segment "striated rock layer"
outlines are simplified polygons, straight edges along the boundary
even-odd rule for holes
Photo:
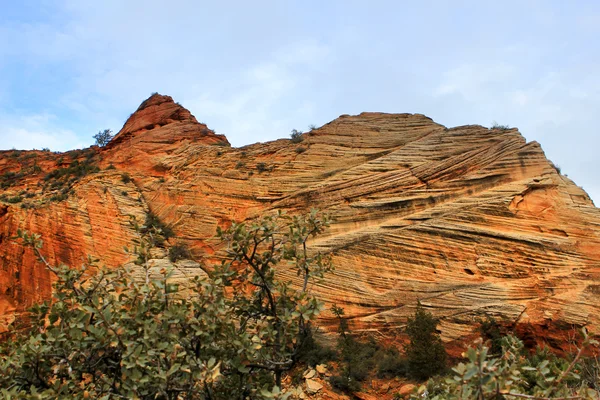
[[[503,318],[534,340],[544,340],[559,348],[572,327],[585,325],[598,332],[600,321],[600,213],[585,192],[553,167],[537,142],[527,143],[518,131],[469,126],[447,129],[422,115],[370,113],[341,117],[304,135],[301,144],[286,139],[231,149],[225,137],[214,133],[168,96],[153,95],[140,106],[109,145],[82,153],[0,152],[0,174],[30,170],[2,189],[5,201],[0,204],[0,311],[6,324],[19,309],[50,296],[52,278],[29,252],[10,240],[18,228],[42,234],[50,261],[77,265],[90,253],[107,265],[118,266],[131,260],[122,250],[136,236],[129,223],[131,214],[142,220],[149,209],[174,228],[178,240],[190,245],[199,264],[189,263],[181,271],[201,273],[200,265],[218,256],[218,243],[212,239],[217,227],[279,209],[294,213],[314,207],[328,212],[336,219],[328,233],[311,244],[333,254],[336,270],[312,290],[327,302],[344,307],[356,330],[371,330],[392,335],[402,327],[418,301],[441,319],[441,333],[446,342],[457,343],[472,333],[477,319],[487,314]],[[54,192],[43,177],[54,169],[71,165],[72,160],[90,160],[103,169],[73,182],[70,196],[65,201],[51,201]],[[295,283],[297,276],[282,269],[281,276]],[[330,314],[323,313],[322,325],[330,328]],[[25,198],[19,203],[12,199],[21,193]],[[125,172],[134,180],[122,179]]]

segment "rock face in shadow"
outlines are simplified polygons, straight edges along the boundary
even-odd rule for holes
[[[354,329],[378,331],[388,334],[399,332],[418,301],[442,320],[440,327],[445,342],[458,345],[474,331],[477,319],[487,314],[503,318],[533,338],[560,347],[573,326],[600,327],[600,213],[585,192],[553,167],[537,142],[527,143],[516,129],[501,130],[472,125],[448,129],[422,115],[369,113],[339,118],[304,135],[301,143],[285,139],[238,148],[229,147],[226,138],[208,129],[168,96],[152,95],[130,118],[107,147],[63,154],[43,152],[0,152],[0,174],[26,171],[1,190],[5,201],[0,204],[0,310],[6,323],[19,309],[50,296],[52,278],[29,252],[9,239],[20,228],[42,234],[49,260],[76,266],[90,253],[115,268],[131,260],[122,250],[136,236],[129,224],[131,214],[142,220],[149,209],[174,228],[179,240],[189,244],[199,264],[188,265],[188,273],[199,272],[219,257],[219,243],[212,239],[217,227],[280,209],[294,214],[314,207],[330,213],[335,221],[328,233],[312,243],[312,247],[333,253],[336,269],[325,281],[315,284],[312,290],[325,301],[344,307]],[[63,201],[50,200],[58,191],[48,185],[47,173],[71,165],[73,159],[98,165],[102,171],[88,174],[71,184],[71,194]],[[332,315],[322,313],[321,325],[334,329]],[[296,275],[281,269],[281,276],[296,284]],[[21,193],[33,193],[18,203],[7,201]],[[33,172],[33,159],[40,168]]]

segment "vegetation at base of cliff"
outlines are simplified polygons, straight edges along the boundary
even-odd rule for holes
[[[171,283],[172,271],[164,269],[157,274],[148,263],[152,244],[145,233],[136,242],[132,253],[146,261],[141,265],[145,277],[136,278],[134,272],[126,268],[108,269],[96,267],[92,258],[81,269],[50,265],[42,256],[42,244],[38,235],[19,232],[19,237],[57,277],[52,302],[33,307],[27,319],[30,328],[9,331],[10,339],[2,344],[0,350],[0,393],[3,398],[55,399],[60,398],[129,399],[285,399],[295,394],[292,389],[282,393],[281,376],[298,362],[298,349],[323,305],[310,292],[310,286],[331,270],[330,259],[319,253],[307,253],[307,240],[321,233],[328,224],[327,219],[314,212],[307,215],[289,217],[281,213],[218,231],[218,237],[228,245],[227,257],[206,279],[195,277],[184,286]],[[275,278],[274,267],[281,263],[296,269],[303,284],[297,290]]]
[[[476,347],[470,348],[464,354],[466,361],[460,363],[453,368],[451,374],[429,380],[426,384],[421,386],[410,398],[415,400],[424,398],[433,400],[492,399],[578,399],[597,400],[599,395],[598,358],[593,361],[582,358],[584,348],[591,345],[599,345],[596,341],[590,338],[584,328],[583,332],[583,344],[576,354],[565,359],[554,356],[546,350],[539,349],[533,354],[528,354],[521,340],[511,335],[502,338],[502,356],[491,357],[487,346],[481,340]],[[593,372],[583,379],[581,373],[585,369]],[[588,366],[595,361],[595,369]]]
[[[445,370],[447,356],[439,334],[436,329],[439,322],[431,313],[427,312],[419,301],[414,316],[409,318],[407,322],[406,331],[410,340],[405,350],[408,364],[408,371],[411,376],[418,380],[423,380],[440,373]]]
[[[583,344],[575,353],[562,358],[553,354],[546,348],[539,347],[533,352],[525,348],[523,342],[514,335],[506,333],[502,325],[489,316],[480,322],[480,332],[483,337],[476,342],[476,346],[463,353],[464,359],[450,370],[446,366],[446,355],[436,330],[438,321],[419,304],[414,315],[409,318],[405,331],[410,339],[403,352],[393,347],[387,347],[375,342],[372,337],[359,338],[353,335],[343,309],[334,305],[331,310],[339,322],[337,347],[335,353],[323,355],[323,359],[312,361],[316,364],[337,360],[337,373],[330,377],[330,385],[343,392],[355,393],[361,390],[365,382],[375,377],[391,379],[397,377],[420,380],[430,378],[412,394],[402,395],[396,393],[393,399],[468,400],[474,399],[483,400],[530,398],[539,400],[552,399],[578,399],[597,400],[600,393],[600,357],[596,347],[594,357],[583,357],[584,350],[599,344],[583,331]],[[490,351],[498,344],[501,348],[495,352]]]
[[[444,370],[446,354],[436,330],[438,321],[419,304],[414,316],[408,320],[406,331],[410,341],[404,350],[404,355],[395,347],[385,346],[375,341],[373,337],[359,338],[352,334],[343,309],[335,305],[332,306],[331,311],[338,321],[338,340],[335,357],[339,362],[339,372],[330,378],[330,382],[333,387],[345,392],[359,392],[363,382],[372,376],[374,370],[378,378],[410,377],[418,379],[428,378]]]

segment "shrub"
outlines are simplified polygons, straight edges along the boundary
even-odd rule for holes
[[[300,146],[295,149],[295,152],[298,154],[304,153],[307,149],[304,147]]]
[[[177,243],[169,248],[168,257],[171,262],[175,262],[182,259],[189,259],[191,256],[191,254],[188,247],[185,243]]]
[[[311,367],[328,362],[337,358],[337,354],[335,350],[326,346],[324,346],[315,340],[313,330],[308,325],[305,336],[300,344],[297,357],[298,361],[306,364]]]
[[[281,399],[281,375],[295,366],[294,356],[306,328],[318,314],[321,303],[305,288],[295,289],[277,280],[273,269],[280,261],[295,268],[303,281],[312,282],[331,269],[329,259],[317,253],[307,253],[305,246],[307,239],[322,232],[327,220],[312,214],[291,218],[279,213],[247,224],[233,224],[228,230],[218,230],[218,236],[231,250],[222,264],[214,268],[208,278],[193,277],[184,295],[178,293],[179,287],[169,282],[171,271],[162,270],[157,278],[152,277],[147,262],[141,263],[146,278],[139,279],[128,268],[91,268],[93,260],[80,269],[51,265],[42,257],[40,236],[19,232],[19,236],[45,266],[57,276],[51,302],[33,308],[23,329],[9,331],[9,339],[0,345],[0,384],[3,398],[70,399],[213,399]],[[143,234],[133,252],[146,261],[152,245]]]
[[[240,169],[244,167],[245,165],[245,163],[241,161],[240,161],[238,162],[237,162],[235,167],[236,169]]]
[[[126,184],[132,181],[132,180],[131,176],[127,173],[126,172],[121,174],[121,181]]]
[[[6,198],[6,202],[14,204],[22,202],[23,198],[22,196],[13,196],[15,197],[10,197]]]
[[[446,366],[446,353],[440,337],[436,330],[438,322],[429,312],[425,311],[419,301],[414,316],[408,318],[406,329],[410,342],[406,347],[405,352],[408,362],[408,371],[410,375],[419,380],[424,380],[443,371]]]
[[[559,175],[562,174],[562,170],[560,166],[551,161],[550,162],[551,165]]]
[[[262,162],[258,162],[256,166],[257,171],[260,173],[267,171],[268,171],[268,167],[267,167],[266,163]]]
[[[339,334],[337,348],[339,353],[340,367],[338,375],[333,375],[330,379],[330,384],[340,390],[348,392],[354,392],[360,390],[361,382],[367,379],[371,371],[375,369],[376,363],[374,357],[379,348],[372,337],[365,341],[356,339],[349,331],[349,327],[342,308],[338,307],[334,304],[331,309],[332,312],[339,322],[338,333]]]
[[[490,354],[497,355],[501,354],[502,348],[502,339],[505,335],[504,336],[501,329],[501,325],[493,318],[487,315],[486,318],[479,321],[479,331],[481,336],[483,340],[489,341],[489,348]]]
[[[152,212],[148,212],[143,227],[142,225],[139,229],[141,233],[150,237],[150,241],[153,246],[162,246],[164,243],[164,241],[174,236],[174,233],[171,227],[166,224],[156,215]]]
[[[101,147],[105,146],[106,145],[111,141],[114,136],[113,137],[112,132],[110,129],[106,129],[102,131],[100,131],[95,135],[93,137],[95,140],[95,144]]]
[[[590,338],[584,330],[583,346],[571,361],[556,358],[545,351],[538,351],[536,355],[528,358],[524,354],[524,344],[515,336],[505,336],[502,341],[502,356],[497,358],[489,357],[489,349],[480,342],[477,346],[468,350],[465,354],[467,361],[453,368],[453,377],[432,379],[418,389],[418,392],[412,395],[411,399],[451,400],[468,399],[503,399],[524,398],[541,400],[554,399],[597,399],[597,392],[586,385],[574,371],[580,368],[578,364],[584,348],[592,344],[599,344]],[[576,383],[574,387],[569,387],[569,382]]]
[[[506,130],[510,130],[511,128],[507,125],[501,125],[494,121],[492,126],[491,129],[495,129],[504,131]]]
[[[106,170],[114,170],[117,168],[111,163],[110,162],[109,166],[107,166]]]
[[[295,129],[293,129],[290,135],[292,144],[293,143],[299,143],[303,141],[303,137],[302,136],[303,132]]]
[[[403,358],[399,351],[396,348],[390,347],[380,349],[375,355],[375,359],[377,364],[377,375],[381,378],[391,378],[401,376],[406,376],[408,372],[408,363],[407,359]]]
[[[64,194],[60,193],[62,194],[57,194],[50,197],[50,201],[59,202],[61,202],[67,199],[68,199],[68,194]]]

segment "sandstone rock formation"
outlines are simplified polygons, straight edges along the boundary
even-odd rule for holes
[[[489,129],[479,126],[465,126],[448,129],[422,115],[370,113],[342,117],[304,134],[301,144],[285,139],[231,149],[225,137],[215,134],[167,96],[153,95],[141,105],[107,147],[55,155],[47,152],[0,152],[0,174],[5,182],[0,210],[0,312],[8,322],[15,311],[50,295],[51,277],[29,252],[10,240],[18,228],[42,234],[50,261],[78,265],[88,253],[99,257],[106,265],[117,266],[129,260],[123,249],[136,236],[129,224],[131,214],[140,219],[150,210],[173,227],[180,241],[188,243],[200,264],[186,265],[190,274],[219,255],[219,245],[213,238],[217,226],[280,209],[293,213],[314,207],[328,212],[336,219],[329,232],[311,245],[333,253],[336,271],[312,289],[326,301],[344,307],[354,329],[394,334],[402,327],[418,301],[443,320],[439,329],[448,344],[470,335],[479,317],[489,313],[515,324],[524,333],[558,347],[572,326],[586,325],[600,330],[600,213],[585,192],[553,167],[537,142],[527,143],[516,129]],[[100,166],[101,171],[89,174],[70,184],[71,193],[64,201],[50,201],[58,192],[43,178],[53,170],[71,165],[73,159]],[[334,322],[326,311],[321,322],[326,328]],[[283,277],[295,282],[296,276],[282,269]],[[134,180],[122,179],[125,172]]]

